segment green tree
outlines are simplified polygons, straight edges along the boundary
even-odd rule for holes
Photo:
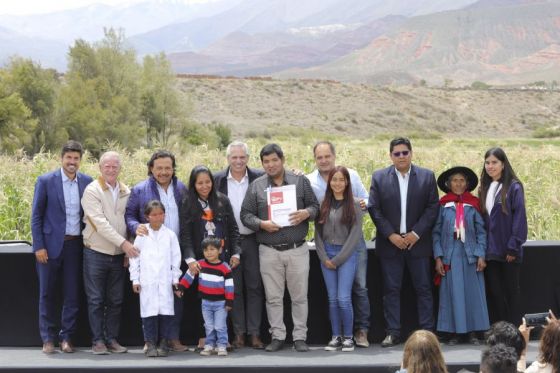
[[[140,109],[140,98],[138,82],[140,78],[140,67],[136,60],[136,54],[134,50],[126,46],[124,32],[105,28],[105,37],[99,42],[92,44],[78,39],[69,50],[69,69],[66,75],[66,85],[62,88],[57,107],[57,116],[70,137],[80,141],[95,154],[99,153],[107,142],[115,141],[130,149],[139,146],[142,135],[139,127],[141,114]]]
[[[9,83],[10,77],[8,71],[4,70],[0,70],[0,152],[12,153],[16,150],[22,148],[26,151],[31,151],[33,139],[32,135],[36,125],[37,121],[31,117],[31,112],[27,107],[18,92],[14,92]]]
[[[44,69],[38,64],[29,59],[25,59],[20,57],[12,57],[7,67],[7,84],[12,92],[17,92],[25,105],[30,111],[31,117],[35,119],[37,124],[31,134],[32,138],[32,146],[29,150],[33,153],[39,152],[42,147],[49,149],[55,148],[60,141],[59,137],[61,134],[57,127],[53,116],[58,87],[59,83],[55,71],[51,69]]]

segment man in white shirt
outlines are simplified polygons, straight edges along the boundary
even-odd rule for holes
[[[264,174],[262,170],[247,167],[249,156],[247,144],[239,141],[235,141],[228,145],[226,152],[228,167],[221,171],[214,173],[214,182],[218,191],[227,195],[230,200],[239,230],[241,247],[242,251],[240,265],[232,271],[235,291],[234,300],[231,317],[235,336],[232,346],[239,349],[245,345],[245,334],[250,335],[250,345],[257,349],[263,349],[264,345],[260,338],[260,331],[264,301],[264,291],[260,271],[258,245],[256,240],[255,233],[241,222],[240,213],[242,203],[250,183],[255,179]]]

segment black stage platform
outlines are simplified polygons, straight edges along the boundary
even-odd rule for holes
[[[316,253],[312,252],[309,286],[309,296],[308,343],[315,346],[312,352],[305,354],[298,354],[289,349],[276,354],[270,354],[248,349],[233,353],[225,359],[216,357],[205,358],[189,353],[176,354],[167,358],[147,359],[142,356],[139,348],[133,349],[131,353],[120,356],[99,357],[86,352],[90,344],[86,310],[84,297],[75,344],[82,347],[81,351],[73,355],[46,356],[41,353],[37,322],[38,304],[38,289],[34,257],[28,243],[0,243],[0,325],[0,355],[0,370],[25,372],[74,370],[97,371],[117,370],[126,371],[178,371],[200,369],[206,372],[224,370],[230,372],[245,371],[261,371],[274,372],[287,370],[332,372],[342,370],[377,372],[394,372],[402,357],[402,346],[392,349],[381,349],[378,344],[384,336],[384,323],[382,311],[382,294],[380,265],[372,244],[368,253],[368,284],[372,313],[369,339],[376,344],[368,349],[358,349],[351,353],[328,353],[320,349],[330,338],[330,327],[326,292]],[[525,257],[522,269],[522,312],[542,312],[551,309],[559,315],[560,304],[560,241],[533,241],[525,244]],[[127,346],[141,346],[143,342],[138,299],[127,282],[119,342]],[[463,367],[476,372],[481,348],[464,345],[453,347],[444,346],[445,355],[453,373]],[[405,276],[402,303],[403,337],[416,327],[415,297],[409,279]],[[196,339],[196,323],[192,320],[196,313],[191,296],[186,296],[181,338],[184,342],[194,346]],[[289,300],[286,296],[286,323],[290,331]],[[263,322],[262,331],[263,339],[268,340],[267,325]],[[532,342],[532,350],[529,360],[535,359],[536,342]]]
[[[73,354],[58,353],[48,356],[43,354],[40,349],[0,347],[0,372],[93,372],[117,371],[122,372],[190,372],[200,371],[205,373],[220,372],[236,373],[251,372],[264,372],[268,373],[285,372],[316,372],[321,373],[342,372],[394,373],[399,366],[402,358],[402,345],[396,347],[383,349],[376,344],[375,346],[350,352],[328,352],[317,346],[312,346],[309,353],[298,353],[289,348],[276,353],[268,353],[247,348],[230,353],[227,357],[208,356],[202,357],[193,352],[175,353],[166,358],[145,358],[139,346],[126,353],[94,357],[88,349],[81,349]],[[478,373],[481,346],[459,345],[453,347],[443,346],[444,354],[450,373],[456,372],[463,368]],[[528,361],[534,361],[537,353],[537,342],[531,342],[528,351]]]

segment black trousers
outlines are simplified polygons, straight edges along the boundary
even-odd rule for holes
[[[491,323],[499,321],[507,321],[517,326],[521,323],[520,302],[520,263],[511,263],[489,260],[485,271],[485,275],[487,294],[487,302],[489,306],[490,319]]]

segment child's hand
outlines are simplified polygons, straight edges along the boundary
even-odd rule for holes
[[[139,294],[141,290],[141,286],[138,284],[134,285],[133,283],[132,288],[134,293]]]
[[[179,288],[177,284],[174,284],[173,287],[175,295],[179,298],[182,298],[183,294],[183,291]]]
[[[230,306],[225,306],[225,308],[227,312],[231,311],[232,307]]]

